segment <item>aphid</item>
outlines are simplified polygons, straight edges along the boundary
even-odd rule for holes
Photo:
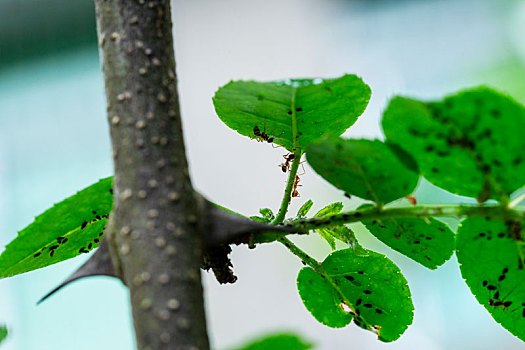
[[[34,258],[35,258],[41,255],[41,252],[36,252],[38,253],[34,254]]]
[[[87,225],[87,221],[84,221],[81,226],[81,229],[84,229]]]

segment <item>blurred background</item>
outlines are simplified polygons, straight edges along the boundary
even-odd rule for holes
[[[396,93],[431,99],[474,85],[487,84],[511,94],[517,100],[525,103],[525,43],[521,40],[525,27],[525,0],[221,0],[175,0],[173,13],[176,50],[186,143],[194,186],[211,200],[247,215],[255,215],[259,207],[278,208],[286,177],[278,167],[285,151],[238,136],[221,123],[214,113],[211,98],[217,88],[232,79],[274,80],[295,77],[336,77],[348,72],[359,74],[374,92],[366,112],[344,136],[351,137],[382,138],[379,119],[388,99]],[[42,0],[1,0],[0,5],[0,244],[4,245],[46,208],[101,178],[112,174],[108,128],[106,124],[102,77],[99,66],[92,1]],[[336,330],[320,325],[306,310],[297,295],[295,277],[302,264],[279,244],[269,244],[250,251],[245,247],[235,247],[232,257],[238,283],[220,287],[211,274],[203,273],[211,339],[215,349],[225,349],[266,332],[291,329],[317,344],[317,349],[450,349],[525,349],[525,345],[494,322],[485,309],[477,303],[462,280],[455,257],[437,271],[428,270],[384,246],[358,225],[353,225],[364,246],[385,253],[400,266],[410,285],[416,309],[413,326],[395,343],[384,344],[377,341],[375,335],[352,326]],[[82,257],[41,270],[0,281],[0,323],[8,323],[11,333],[2,350],[51,349],[134,349],[134,341],[127,293],[119,281],[96,277],[73,284],[37,308],[36,301],[82,263]],[[313,212],[334,201],[343,201],[349,210],[361,203],[346,199],[307,167],[300,190],[301,197],[293,199],[291,213],[310,197],[315,201]],[[441,191],[422,181],[417,191],[418,202],[466,201]],[[321,260],[329,253],[328,245],[319,238],[294,240]]]

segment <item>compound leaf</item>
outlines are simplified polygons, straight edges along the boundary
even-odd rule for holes
[[[525,341],[525,279],[524,258],[525,250],[523,230],[524,222],[519,220],[494,221],[483,218],[470,218],[463,221],[458,229],[456,254],[460,265],[462,275],[477,300],[487,309],[494,319],[512,334]]]
[[[454,234],[446,224],[433,218],[424,219],[416,218],[400,218],[396,219],[386,219],[367,221],[362,222],[370,232],[377,238],[388,246],[430,269],[435,269],[450,259],[454,251],[455,245],[455,238]]]
[[[113,205],[112,184],[112,177],[108,177],[80,191],[74,195],[62,201],[35,218],[34,222],[19,232],[17,237],[7,245],[5,250],[0,256],[0,278],[13,276],[57,263],[91,251],[100,244],[107,219]]]
[[[328,276],[321,275],[309,267],[305,267],[299,272],[297,281],[299,293],[306,308],[318,321],[330,327],[338,328],[346,326],[353,318],[356,325],[378,334],[379,339],[386,342],[394,341],[403,333],[412,322],[414,309],[409,288],[407,282],[396,265],[383,255],[371,251],[365,256],[357,256],[350,248],[333,252],[323,261],[322,267]]]
[[[269,335],[260,339],[254,341],[247,345],[245,345],[239,348],[235,348],[235,350],[306,350],[310,349],[314,346],[300,337],[294,334],[284,333]]]
[[[398,145],[413,156],[419,167],[421,174],[433,184],[453,193],[477,198],[480,203],[492,198],[507,201],[509,194],[525,184],[525,157],[523,153],[525,142],[522,132],[525,128],[525,108],[511,98],[488,88],[481,87],[465,91],[446,98],[441,102],[426,103],[400,97],[391,100],[383,116],[382,126],[387,139]]]
[[[352,139],[332,138],[313,143],[307,148],[306,153],[308,162],[316,172],[336,187],[350,194],[379,203],[388,203],[412,193],[417,184],[419,176],[415,164],[411,158],[398,148],[384,143],[378,140]]]
[[[221,120],[229,127],[242,135],[261,140],[265,139],[282,146],[291,151],[302,149],[311,142],[326,135],[338,136],[351,126],[363,112],[367,105],[371,94],[370,88],[358,77],[354,75],[345,75],[339,78],[322,80],[305,79],[276,82],[233,81],[220,88],[215,94],[213,101],[216,112]],[[257,136],[264,133],[265,137]]]

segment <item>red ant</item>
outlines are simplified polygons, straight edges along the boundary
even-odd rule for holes
[[[266,131],[263,131],[261,132],[258,126],[255,126],[253,130],[254,135],[257,140],[257,141],[261,142],[265,141],[269,143],[273,143],[274,138],[273,137],[269,137],[269,135],[264,132]]]
[[[290,171],[290,162],[292,162],[295,158],[295,154],[293,153],[289,153],[285,155],[283,155],[284,160],[285,158],[285,163],[280,164],[279,167],[281,167],[282,170],[285,174],[289,169]]]
[[[299,187],[303,185],[299,185],[300,180],[299,176],[296,175],[294,183],[294,185],[292,193],[292,197],[300,197],[300,195],[297,190],[297,187]]]

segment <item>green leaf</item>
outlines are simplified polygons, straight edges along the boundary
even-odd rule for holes
[[[324,217],[333,215],[337,214],[341,212],[343,208],[342,202],[336,202],[326,206],[317,212],[313,217]],[[333,229],[329,228],[322,228],[317,230],[320,236],[325,239],[330,246],[332,250],[336,250],[336,246]]]
[[[483,218],[471,218],[463,221],[458,230],[456,252],[462,275],[477,300],[487,309],[494,319],[515,336],[525,341],[525,266],[524,256],[525,250],[523,230],[524,221],[509,220],[505,222],[488,220]]]
[[[378,334],[380,340],[387,342],[397,340],[412,322],[414,309],[409,288],[407,282],[396,265],[382,254],[369,251],[367,256],[356,256],[350,248],[333,252],[322,262],[322,267],[328,276],[321,275],[309,267],[305,267],[299,272],[297,281],[299,293],[306,308],[321,323],[334,328],[340,328],[346,326],[353,318],[356,325]]]
[[[313,205],[313,201],[311,200],[309,200],[305,202],[298,211],[296,217],[296,219],[300,219],[305,218],[307,214]]]
[[[0,345],[3,342],[8,335],[8,330],[6,326],[4,325],[0,325]]]
[[[14,240],[7,245],[5,250],[0,256],[0,278],[13,276],[57,263],[91,251],[98,246],[102,239],[103,231],[113,204],[112,185],[112,176],[101,180],[57,204],[35,218],[34,222],[22,230]]]
[[[336,187],[350,194],[379,203],[388,203],[412,193],[417,184],[419,176],[415,165],[410,157],[398,148],[384,143],[378,140],[360,140],[336,138],[322,140],[312,144],[307,148],[306,153],[308,162],[316,172]]]
[[[330,229],[323,228],[317,230],[318,234],[324,239],[325,239],[331,248],[332,250],[336,250],[336,244],[335,239],[330,230]]]
[[[333,215],[337,214],[341,212],[343,208],[343,206],[342,202],[335,202],[326,206],[317,212],[314,216],[315,217],[324,217]]]
[[[250,343],[239,348],[234,348],[237,350],[307,350],[313,348],[313,345],[298,336],[294,334],[284,333],[279,333],[277,334],[269,335],[257,340]]]
[[[259,211],[260,214],[269,222],[270,222],[275,218],[274,214],[271,209],[267,208],[261,208]]]
[[[386,219],[367,221],[362,222],[370,232],[377,238],[388,246],[430,269],[435,269],[450,259],[454,251],[455,245],[455,238],[454,234],[446,224],[433,218],[426,219],[414,218],[400,218],[396,219]]]
[[[370,88],[358,77],[354,75],[345,75],[337,79],[315,80],[309,79],[274,82],[239,81],[231,82],[220,88],[215,94],[213,101],[216,112],[221,120],[230,128],[245,136],[256,138],[254,131],[255,127],[268,138],[273,138],[273,143],[280,145],[291,151],[295,151],[299,148],[303,149],[311,142],[326,135],[338,136],[353,124],[366,108],[371,94]]]
[[[525,129],[525,108],[511,98],[488,88],[481,87],[465,91],[446,98],[441,102],[425,103],[410,99],[398,97],[391,100],[384,114],[382,124],[387,140],[395,143],[413,156],[419,167],[421,174],[433,184],[453,193],[477,198],[480,203],[490,198],[507,201],[509,194],[525,184],[525,157],[522,152],[525,147],[525,139],[522,134]]]

